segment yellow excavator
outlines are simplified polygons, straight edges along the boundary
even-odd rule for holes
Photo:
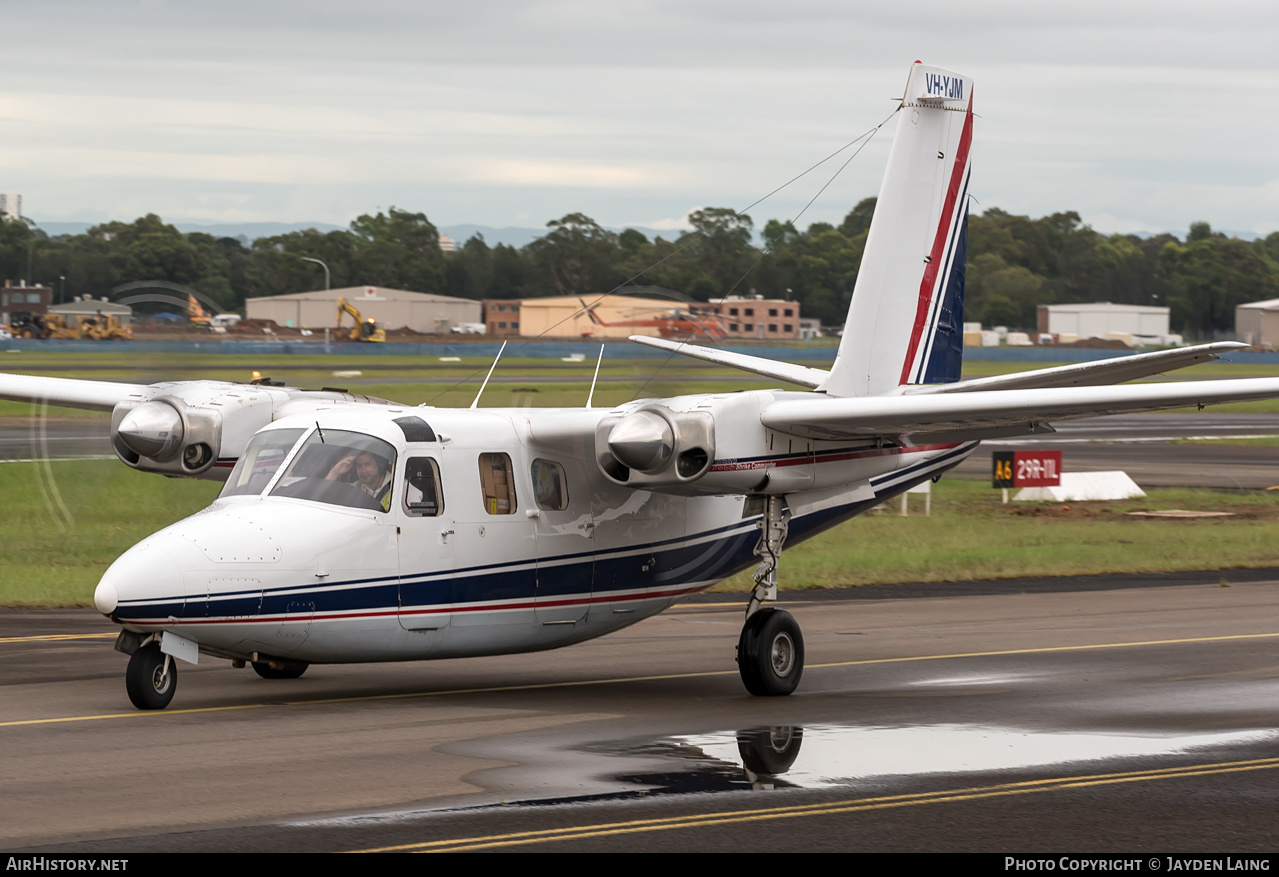
[[[211,317],[203,309],[194,296],[189,294],[188,297],[188,316],[189,324],[194,327],[208,329],[211,325]]]
[[[361,312],[343,298],[339,297],[338,302],[337,319],[338,339],[342,339],[343,333],[347,333],[345,340],[364,342],[385,342],[387,337],[384,329],[377,326],[376,322],[371,318],[363,318]],[[343,317],[348,314],[351,316],[355,325],[348,330],[342,328]]]

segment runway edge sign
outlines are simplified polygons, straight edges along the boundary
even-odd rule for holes
[[[999,488],[1049,487],[1060,485],[1062,466],[1062,452],[1057,450],[1000,451],[992,453],[992,487]]]

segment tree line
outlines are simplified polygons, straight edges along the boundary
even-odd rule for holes
[[[546,235],[521,248],[489,244],[478,234],[450,253],[440,251],[438,231],[424,214],[396,209],[358,217],[347,229],[323,233],[312,229],[262,238],[247,245],[235,238],[180,232],[156,215],[95,226],[83,234],[51,237],[25,220],[0,222],[0,277],[52,285],[56,295],[107,295],[116,286],[140,280],[160,280],[192,286],[227,311],[242,309],[245,298],[313,290],[323,286],[322,268],[300,257],[319,259],[329,265],[332,287],[374,285],[475,299],[597,294],[628,285],[661,286],[698,300],[753,293],[800,302],[802,313],[830,325],[842,325],[858,273],[875,204],[870,197],[855,205],[839,225],[818,222],[801,231],[788,222],[767,220],[756,243],[753,219],[726,208],[705,208],[689,215],[690,231],[652,240],[632,228],[615,234],[579,212],[548,222]],[[1077,212],[1065,212],[1034,219],[992,208],[969,218],[966,272],[966,320],[1018,328],[1034,328],[1038,304],[1099,301],[1171,307],[1171,328],[1194,339],[1232,331],[1237,304],[1279,297],[1279,232],[1251,242],[1214,232],[1205,221],[1192,224],[1186,236],[1102,235],[1082,223]]]

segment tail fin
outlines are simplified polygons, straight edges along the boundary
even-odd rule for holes
[[[917,62],[911,68],[895,134],[839,350],[829,378],[817,389],[836,396],[881,395],[903,384],[946,383],[958,380],[962,363],[962,335],[970,149],[972,134],[972,79]]]

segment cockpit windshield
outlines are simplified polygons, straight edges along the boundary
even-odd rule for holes
[[[305,429],[278,429],[262,431],[254,435],[232,471],[219,496],[258,495],[264,490],[286,458],[289,452],[304,433]]]
[[[392,445],[374,437],[349,431],[320,429],[318,428],[309,436],[271,492],[270,496],[291,497],[337,505],[385,512],[390,509],[393,471],[396,455]]]

